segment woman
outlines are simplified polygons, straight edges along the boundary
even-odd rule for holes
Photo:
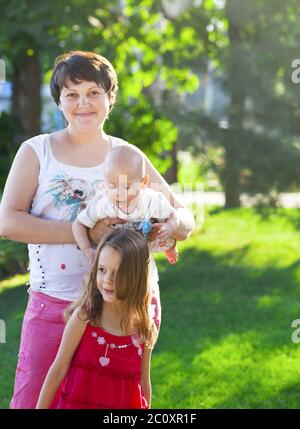
[[[52,96],[65,117],[67,124],[66,128],[55,133],[36,136],[22,144],[12,165],[3,194],[0,210],[0,234],[7,239],[29,243],[30,275],[29,301],[24,317],[14,391],[11,408],[35,408],[44,379],[56,355],[64,329],[63,314],[65,308],[79,297],[82,277],[88,270],[87,260],[76,246],[72,231],[72,222],[93,196],[97,188],[103,181],[103,163],[108,152],[115,146],[128,143],[118,138],[107,135],[102,128],[114,105],[117,91],[117,78],[113,67],[108,60],[101,56],[90,52],[72,51],[57,58],[50,84]],[[150,178],[150,185],[157,189],[158,185],[177,212],[180,222],[178,229],[174,232],[173,237],[178,240],[183,240],[188,237],[194,226],[193,216],[176,198],[167,184],[145,156],[146,172]],[[97,223],[89,236],[96,244],[103,235],[109,231],[111,225],[124,222],[119,219],[107,218]],[[152,286],[156,291],[157,312],[161,313],[157,281],[153,267]]]

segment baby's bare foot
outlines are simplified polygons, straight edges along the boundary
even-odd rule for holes
[[[179,255],[178,251],[176,247],[169,249],[165,251],[166,256],[170,264],[174,264],[178,261]]]

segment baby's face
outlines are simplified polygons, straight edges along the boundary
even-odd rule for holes
[[[133,170],[133,172],[123,169],[122,171],[115,169],[111,168],[105,171],[105,177],[106,191],[107,197],[111,202],[119,207],[122,211],[127,211],[131,204],[140,197],[141,192],[144,187],[143,181],[143,177],[137,176]]]

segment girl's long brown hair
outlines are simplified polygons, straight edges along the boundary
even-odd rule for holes
[[[122,300],[123,308],[121,323],[121,327],[124,332],[128,333],[132,333],[136,332],[143,340],[146,347],[151,347],[154,343],[156,334],[155,329],[155,325],[151,318],[150,312],[151,298],[151,293],[149,273],[149,250],[146,240],[137,232],[133,230],[125,228],[116,228],[111,232],[104,236],[98,245],[95,258],[90,271],[84,280],[83,285],[83,291],[81,297],[70,306],[65,312],[65,319],[68,320],[74,311],[79,307],[79,317],[84,321],[101,325],[101,317],[103,305],[103,298],[97,287],[97,280],[98,260],[101,251],[106,245],[118,251],[121,257],[121,261],[115,277],[115,290],[117,299]]]

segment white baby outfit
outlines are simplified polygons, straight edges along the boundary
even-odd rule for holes
[[[118,227],[133,227],[137,230],[141,221],[153,219],[154,217],[159,222],[163,222],[175,212],[174,208],[170,204],[166,197],[160,192],[156,192],[149,188],[146,188],[140,193],[136,207],[133,212],[127,214],[110,201],[107,198],[105,190],[96,194],[94,198],[89,202],[87,208],[81,211],[78,216],[78,220],[84,225],[89,228],[93,228],[98,221],[107,217],[113,218],[118,217],[128,222],[126,224],[116,225]],[[168,249],[174,245],[175,241],[174,239],[168,241],[168,245],[162,247],[155,241],[150,244],[150,248],[151,252],[161,252]]]

